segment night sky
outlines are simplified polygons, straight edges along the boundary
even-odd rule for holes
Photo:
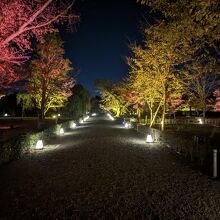
[[[76,25],[76,31],[69,33],[62,31],[61,34],[64,44],[66,53],[66,57],[70,59],[77,75],[77,83],[81,84],[86,88],[94,95],[95,95],[94,83],[96,79],[109,79],[113,81],[119,81],[127,74],[128,68],[125,62],[125,56],[129,55],[129,47],[128,49],[129,42],[137,42],[141,40],[141,33],[140,31],[141,23],[147,16],[148,11],[147,7],[136,3],[136,0],[86,0],[82,1],[78,0],[76,3],[75,8],[80,17],[80,21]]]

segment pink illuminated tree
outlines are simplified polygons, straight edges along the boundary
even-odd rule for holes
[[[216,97],[214,108],[215,111],[220,112],[220,89],[218,89],[214,92],[214,96]]]
[[[143,112],[145,104],[144,102],[139,100],[139,93],[134,91],[130,91],[132,92],[128,92],[126,95],[125,99],[130,103],[132,107],[135,111],[138,118],[139,120],[141,116],[142,111]]]
[[[43,36],[47,33],[56,32],[59,30],[54,26],[59,23],[65,24],[69,27],[79,18],[73,12],[73,2],[62,0],[0,0],[0,19],[1,23],[0,28],[0,89],[8,87],[10,83],[14,82],[20,79],[19,74],[15,71],[14,67],[23,65],[30,57],[29,53],[31,50],[33,39],[42,42],[43,40]]]
[[[174,114],[175,117],[175,113],[178,109],[178,107],[184,103],[184,100],[180,98],[176,98],[172,99],[171,97],[167,100],[167,104],[168,102],[170,112],[169,113]]]

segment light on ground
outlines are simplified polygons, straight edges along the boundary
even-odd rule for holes
[[[38,140],[36,145],[35,149],[40,150],[38,149],[43,149],[43,141],[42,140]]]
[[[111,120],[114,120],[114,117],[110,114],[109,113],[107,114]]]
[[[82,120],[87,121],[89,118],[89,116],[87,116]]]
[[[96,113],[92,113],[92,116],[96,116]]]

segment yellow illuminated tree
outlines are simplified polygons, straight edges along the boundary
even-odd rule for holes
[[[126,113],[128,109],[129,103],[126,99],[125,97],[126,95],[126,89],[124,85],[122,83],[118,84],[113,84],[112,82],[105,80],[97,80],[96,83],[96,89],[100,92],[102,100],[102,104],[105,110],[114,112],[115,116],[118,117]]]
[[[130,67],[130,73],[128,81],[131,89],[138,94],[138,99],[146,103],[150,112],[151,126],[159,111],[158,109],[162,110],[161,115],[162,131],[164,128],[165,114],[168,108],[168,103],[172,103],[172,99],[176,99],[181,98],[183,84],[182,77],[178,78],[176,73],[180,67],[180,64],[184,65],[197,56],[199,51],[201,54],[201,48],[206,49],[208,45],[213,46],[218,54],[216,42],[220,37],[220,16],[218,10],[220,3],[218,0],[213,0],[209,1],[203,0],[184,0],[178,1],[160,0],[156,1],[152,0],[140,0],[140,3],[147,4],[155,11],[160,12],[160,18],[156,19],[153,25],[144,29],[144,35],[145,39],[142,46],[131,45],[133,56],[127,60]],[[212,74],[213,70],[208,73]]]
[[[24,115],[25,110],[32,109],[35,107],[34,104],[33,98],[31,94],[29,93],[18,93],[16,96],[16,98],[17,104],[21,106],[22,110],[22,118]]]
[[[32,70],[30,80],[30,92],[36,103],[37,108],[40,110],[40,118],[43,119],[46,113],[50,109],[55,109],[61,107],[63,107],[68,98],[71,94],[71,89],[74,85],[74,79],[68,75],[72,69],[70,60],[64,58],[64,54],[63,43],[59,36],[54,34],[51,34],[46,36],[43,43],[38,45],[37,48],[36,57],[31,63]]]
[[[150,71],[147,60],[148,60],[146,52],[143,48],[139,47],[140,46],[133,45],[131,48],[133,53],[133,57],[127,58],[127,62],[130,68],[129,76],[128,76],[127,80],[127,84],[129,89],[135,96],[134,101],[132,100],[134,104],[139,103],[146,107],[147,106],[149,110],[150,114],[150,125],[151,127],[154,122],[155,118],[161,106],[160,99],[160,94],[154,81],[155,81],[154,74]],[[144,110],[143,108],[142,111]]]
[[[161,112],[161,129],[164,130],[165,120],[165,115],[168,108],[168,100],[178,98],[181,96],[182,87],[179,80],[176,75],[174,71],[175,64],[179,61],[182,57],[176,53],[175,47],[171,45],[169,41],[164,40],[161,34],[157,34],[153,27],[145,32],[148,33],[145,35],[147,40],[144,41],[144,46],[140,46],[132,45],[131,48],[133,53],[133,57],[128,58],[128,64],[130,67],[130,75],[128,81],[130,81],[130,88],[138,93],[138,98],[142,101],[146,103],[150,111],[150,117],[151,121],[150,126],[152,126],[159,112]]]
[[[189,51],[195,51],[199,48],[208,45],[216,48],[215,42],[220,39],[220,12],[219,14],[220,0],[180,0],[176,1],[164,0],[138,0],[140,3],[149,5],[153,10],[161,13],[164,17],[165,22],[166,26],[167,34],[173,35],[175,38],[175,33],[180,33],[179,44],[185,47],[187,46]],[[183,52],[184,48],[180,47]]]

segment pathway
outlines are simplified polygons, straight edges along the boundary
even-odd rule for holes
[[[146,144],[143,136],[132,129],[126,129],[105,117],[92,117],[85,124],[61,137],[55,138],[45,150],[27,155],[21,159],[5,165],[0,168],[0,219],[117,219],[162,219],[166,220],[181,219],[220,219],[220,183],[200,174],[178,162],[176,156],[165,147],[154,144]]]

